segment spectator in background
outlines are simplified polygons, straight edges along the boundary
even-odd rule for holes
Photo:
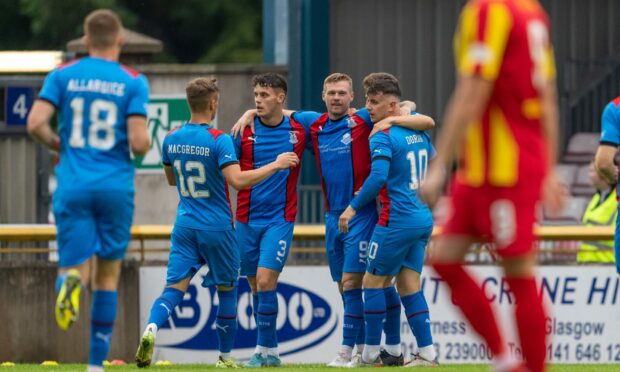
[[[611,184],[598,175],[593,162],[591,162],[589,175],[592,184],[597,190],[587,207],[582,219],[583,224],[587,226],[600,226],[615,225],[617,215],[618,203],[617,199],[616,182]],[[614,263],[614,240],[607,241],[583,241],[577,256],[577,261],[581,263],[590,263],[594,262],[601,263]]]
[[[602,130],[600,142],[595,158],[594,166],[599,176],[609,184],[614,184],[617,182],[618,168],[614,163],[614,159],[620,144],[620,95],[606,105],[602,115],[601,126]],[[620,227],[617,220],[614,248],[615,256],[620,255],[620,234],[618,234]],[[616,259],[616,270],[620,275],[620,260]]]

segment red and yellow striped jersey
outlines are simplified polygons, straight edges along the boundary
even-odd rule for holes
[[[555,79],[555,66],[552,48],[549,38],[549,20],[537,0],[471,0],[462,11],[454,43],[457,72],[462,76],[479,76],[494,83],[493,91],[482,116],[474,123],[470,123],[461,152],[461,162],[456,181],[474,187],[488,186],[499,187],[512,187],[541,181],[545,173],[547,157],[547,147],[541,127],[541,91],[546,83]]]

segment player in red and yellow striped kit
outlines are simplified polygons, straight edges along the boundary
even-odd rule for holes
[[[486,340],[494,354],[496,366],[499,370],[517,369],[519,365],[511,359],[499,330],[492,310],[481,288],[463,268],[462,259],[473,241],[482,237],[495,241],[509,285],[516,298],[516,318],[526,367],[532,371],[544,370],[545,348],[545,311],[534,282],[536,253],[533,249],[533,225],[535,221],[535,207],[543,190],[550,210],[558,210],[562,207],[564,191],[553,171],[557,147],[558,125],[554,59],[549,37],[549,22],[540,4],[534,0],[470,0],[462,11],[455,39],[455,51],[458,82],[446,112],[442,133],[437,142],[437,157],[422,188],[422,197],[432,205],[437,201],[445,176],[445,168],[451,164],[453,148],[460,148],[460,164],[453,183],[452,198],[452,211],[433,255],[433,267],[451,287],[454,298],[474,329]]]

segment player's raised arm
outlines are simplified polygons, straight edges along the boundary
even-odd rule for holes
[[[27,131],[36,141],[53,150],[59,151],[60,147],[60,140],[57,134],[51,129],[50,120],[55,111],[55,107],[50,103],[44,100],[36,100],[27,119]]]
[[[374,124],[373,128],[370,134],[370,138],[377,133],[389,129],[393,125],[403,127],[414,130],[422,131],[429,130],[435,127],[435,123],[432,117],[421,114],[417,114],[413,115],[409,114],[397,116],[390,116]]]
[[[254,120],[257,114],[257,109],[250,109],[245,112],[237,121],[233,126],[231,130],[231,134],[235,139],[239,135],[244,132],[245,128],[249,126],[251,129],[252,133],[254,133]]]
[[[348,232],[348,226],[350,219],[354,217],[357,211],[369,203],[373,202],[384,184],[385,184],[389,173],[391,157],[392,156],[389,136],[383,132],[375,136],[371,141],[371,154],[372,160],[371,171],[368,177],[363,184],[357,195],[352,199],[350,204],[341,215],[339,219],[339,230],[345,233]]]
[[[243,171],[242,172],[238,163],[232,163],[226,166],[222,170],[223,174],[227,182],[236,189],[238,190],[255,185],[280,170],[284,170],[299,165],[299,159],[295,153],[291,152],[279,154],[276,160],[264,166],[254,170]]]

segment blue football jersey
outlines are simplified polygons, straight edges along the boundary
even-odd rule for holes
[[[609,144],[617,146],[620,145],[620,97],[617,97],[605,107],[602,116],[602,124],[601,122],[602,131],[601,135],[600,142],[604,144]]]
[[[327,113],[321,114],[316,112],[304,111],[296,112],[292,117],[309,130],[315,158],[317,165],[326,202],[326,210],[337,213],[343,211],[348,206],[356,191],[360,189],[370,172],[370,156],[368,138],[373,125],[367,110],[361,109],[351,116],[347,115],[337,120],[331,120]]]
[[[390,166],[387,181],[379,193],[382,208],[378,225],[401,228],[429,226],[433,224],[432,215],[428,207],[419,199],[417,194],[420,184],[425,177],[428,166],[428,161],[435,156],[435,151],[426,132],[412,130],[400,127],[394,126],[388,130],[378,133],[370,138],[370,147],[372,159],[383,158],[390,160]]]
[[[164,140],[162,147],[162,163],[173,168],[180,200],[177,210],[175,225],[203,230],[218,231],[233,229],[232,215],[228,192],[228,186],[225,180],[221,169],[229,165],[238,163],[232,140],[230,136],[210,126],[191,123],[187,123],[182,126],[171,131]]]
[[[127,117],[134,115],[146,116],[149,96],[148,82],[143,75],[116,62],[91,57],[87,57],[66,63],[53,70],[45,79],[39,98],[48,101],[56,107],[59,113],[60,160],[56,170],[59,190],[133,190],[134,167],[131,163],[127,131]]]
[[[281,171],[253,186],[239,191],[237,199],[237,210],[236,217],[238,221],[245,223],[255,222],[264,224],[283,221],[294,222],[297,211],[297,184],[301,163],[296,167]],[[280,124],[271,128],[263,124],[257,116],[254,121],[254,135],[249,127],[235,139],[235,145],[242,170],[250,170],[259,168],[274,161],[279,154],[286,152],[295,152],[301,161],[301,159],[308,140],[308,134],[304,127],[294,120],[285,116]]]

